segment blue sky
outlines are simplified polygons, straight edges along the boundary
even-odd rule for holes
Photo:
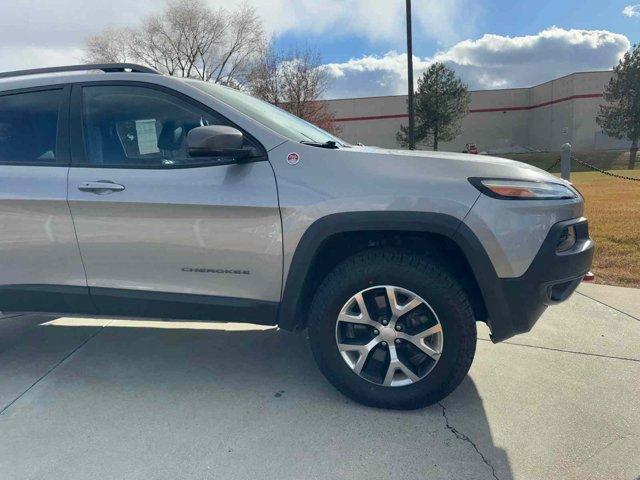
[[[623,34],[633,43],[640,42],[640,15],[634,18],[622,14],[623,8],[636,2],[598,0],[534,1],[494,0],[479,2],[466,2],[465,8],[469,13],[468,17],[459,19],[462,23],[455,24],[459,30],[457,40],[476,38],[486,33],[510,36],[531,35],[555,25],[567,29],[604,30]],[[364,53],[381,55],[390,50],[404,51],[406,47],[404,38],[383,40],[371,39],[361,35],[355,35],[351,32],[335,32],[310,35],[303,31],[285,31],[278,37],[278,44],[287,47],[307,42],[318,47],[326,62],[341,62],[360,56]],[[438,50],[451,45],[451,40],[432,38],[426,29],[417,24],[414,28],[414,54],[420,56],[430,56]],[[413,0],[413,11],[428,8],[419,0]],[[404,26],[405,22],[402,9],[396,21]],[[389,0],[398,2],[405,5],[403,0]]]
[[[413,0],[414,62],[417,76],[434,61],[443,61],[456,70],[472,89],[530,86],[575,71],[610,69],[631,44],[640,42],[640,0],[613,1],[601,0],[529,1]],[[406,73],[404,0],[202,0],[214,7],[233,9],[244,3],[254,6],[263,20],[266,31],[285,49],[299,45],[309,45],[317,48],[330,74],[331,84],[326,96],[332,98],[406,93]],[[132,26],[148,13],[163,9],[164,0],[34,0],[22,0],[18,2],[0,2],[0,70],[79,62],[85,38],[108,26]]]
[[[526,2],[499,0],[478,2],[464,1],[450,1],[449,28],[447,32],[433,31],[428,24],[421,22],[419,16],[427,15],[434,2],[414,0],[414,55],[428,62],[440,53],[449,51],[464,40],[477,41],[485,35],[516,39],[537,36],[553,27],[566,32],[582,32],[583,43],[565,32],[566,44],[570,46],[565,55],[560,55],[562,44],[549,45],[547,53],[542,45],[537,55],[547,56],[548,62],[532,62],[529,68],[518,68],[523,75],[491,75],[488,80],[482,81],[468,71],[470,67],[460,66],[453,62],[449,62],[474,89],[529,86],[579,70],[598,70],[612,67],[629,44],[640,42],[640,5],[627,1],[584,0]],[[285,48],[305,42],[318,47],[325,63],[343,63],[366,56],[390,59],[389,51],[402,54],[406,47],[404,35],[380,36],[370,33],[334,30],[331,35],[290,29],[278,35],[278,44]],[[382,94],[403,93],[404,77],[397,71],[397,80],[368,84],[369,77],[377,76],[378,81],[386,70],[382,68],[365,79],[358,75],[359,81],[349,82],[338,79],[329,93],[331,97],[351,96],[354,84],[361,85],[355,95],[360,96]],[[613,41],[584,47],[603,31],[616,36]],[[404,1],[396,0],[400,4],[395,16],[395,23],[404,29]],[[522,58],[526,63],[527,55],[536,56],[536,50],[521,53]],[[622,14],[626,6],[631,14]],[[575,59],[571,49],[572,45],[575,51]],[[490,50],[492,45],[485,45]]]

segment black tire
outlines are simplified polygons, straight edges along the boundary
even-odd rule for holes
[[[308,329],[310,344],[315,359],[324,376],[343,394],[360,403],[374,407],[407,410],[420,408],[436,403],[452,392],[464,378],[472,363],[476,346],[476,322],[467,294],[450,270],[434,258],[394,249],[375,249],[356,254],[341,263],[330,272],[317,290],[310,307]],[[336,343],[336,322],[341,308],[351,296],[374,285],[391,285],[407,289],[423,298],[435,312],[441,323],[444,343],[441,356],[431,371],[423,378],[409,385],[389,387],[370,382],[353,371],[345,362],[341,356]]]

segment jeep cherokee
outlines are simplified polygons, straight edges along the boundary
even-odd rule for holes
[[[499,158],[440,152],[392,150],[352,145],[300,119],[240,91],[210,83],[162,75],[149,68],[125,63],[48,68],[0,74],[0,310],[249,322],[307,331],[313,355],[325,376],[341,392],[365,405],[401,409],[417,408],[439,401],[453,390],[468,372],[476,350],[476,321],[487,323],[494,343],[530,330],[547,306],[566,300],[590,268],[593,252],[581,196],[571,184],[532,166]]]

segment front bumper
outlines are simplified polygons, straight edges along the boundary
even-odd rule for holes
[[[515,278],[500,278],[495,286],[494,296],[498,297],[503,301],[487,303],[488,322],[491,332],[492,341],[499,342],[517,334],[529,331],[549,305],[557,304],[567,299],[574,291],[591,267],[594,250],[594,243],[589,237],[587,220],[583,217],[556,223],[550,230],[539,251],[526,272],[522,276]],[[564,229],[572,225],[576,231],[576,241],[572,248],[564,252],[558,252],[557,247]]]

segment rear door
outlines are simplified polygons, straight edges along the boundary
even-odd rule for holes
[[[68,136],[68,102],[70,87],[59,86],[6,92],[0,92],[0,310],[73,311],[80,313],[91,310],[85,277],[66,196],[69,159]]]
[[[213,311],[220,313],[244,311],[248,318],[230,317],[225,319],[263,322],[274,316],[281,289],[282,265],[281,227],[274,173],[261,146],[247,136],[247,142],[262,155],[259,161],[230,165],[216,165],[213,159],[197,159],[187,156],[185,140],[189,130],[198,126],[230,123],[209,108],[175,92],[148,84],[121,82],[74,86],[72,97],[72,130],[73,162],[68,181],[69,199],[92,297],[101,313],[149,316],[213,318]]]

